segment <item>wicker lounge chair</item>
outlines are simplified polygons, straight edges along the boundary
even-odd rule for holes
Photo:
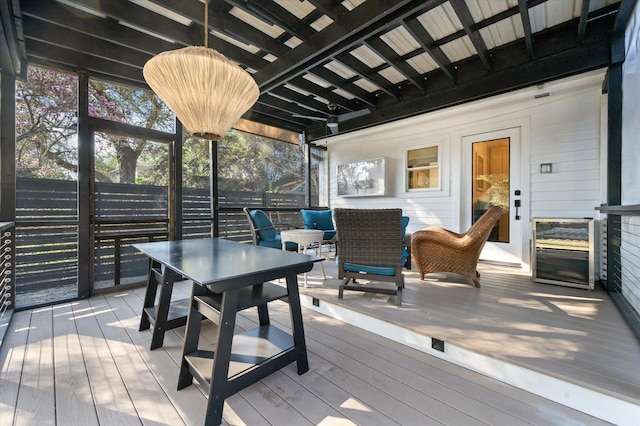
[[[343,298],[343,290],[349,290],[396,295],[396,306],[401,306],[404,283],[404,277],[402,273],[402,250],[403,246],[402,231],[402,209],[344,209],[336,208],[334,212],[337,233],[338,277],[343,280],[339,287],[339,298]],[[375,285],[371,282],[387,282],[394,283],[395,287]],[[355,279],[361,279],[371,281],[366,284],[358,284]]]
[[[446,272],[461,275],[473,281],[476,287],[480,287],[479,279],[480,275],[477,271],[477,265],[481,251],[492,230],[505,211],[501,206],[493,206],[482,215],[465,234],[460,234],[438,227],[430,227],[413,233],[411,245],[412,255],[422,280],[426,274],[436,272]]]

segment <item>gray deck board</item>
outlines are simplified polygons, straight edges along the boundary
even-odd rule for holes
[[[334,261],[325,261],[325,271],[330,278],[323,281],[315,270],[309,274],[309,286],[301,289],[301,293],[392,323],[424,335],[434,337],[472,351],[510,362],[577,384],[640,404],[640,341],[636,338],[607,294],[602,290],[593,291],[532,282],[530,275],[510,268],[480,265],[482,287],[477,289],[461,278],[445,274],[429,274],[423,282],[415,270],[404,270],[406,285],[403,295],[403,308],[396,308],[394,297],[355,292],[345,292],[344,299],[337,299],[337,274]]]
[[[271,425],[394,425],[424,425],[433,424],[496,425],[605,424],[595,418],[327,316],[304,308],[305,331],[309,355],[310,371],[300,377],[292,364],[226,400],[223,424]],[[166,332],[164,347],[150,352],[151,331],[137,331],[143,291],[138,289],[15,314],[0,351],[0,414],[3,424],[54,424],[59,425],[112,424],[197,425],[203,422],[206,398],[198,383],[177,392],[176,388],[184,327]],[[483,351],[504,350],[498,356],[530,363],[541,369],[560,369],[572,356],[577,364],[568,369],[576,381],[601,376],[621,386],[626,382],[632,395],[637,384],[634,377],[621,377],[623,368],[634,363],[633,356],[625,358],[623,352],[634,354],[635,346],[623,332],[607,337],[620,327],[616,314],[598,293],[530,283],[517,274],[490,268],[483,269],[483,287],[479,290],[449,277],[421,283],[409,271],[402,309],[396,307],[394,298],[349,292],[342,301],[337,300],[337,279],[320,280],[318,268],[309,274],[309,287],[300,290],[326,301],[350,307],[429,335],[441,336],[460,345]],[[288,311],[283,302],[270,303],[271,322],[285,330],[290,330]],[[237,330],[245,330],[257,325],[257,311],[252,308],[238,315]],[[217,327],[206,321],[202,329],[203,342],[213,342]],[[174,299],[190,295],[189,282],[175,284]],[[621,358],[618,365],[593,367],[611,360],[609,353]],[[610,351],[597,350],[600,344],[621,344]],[[593,354],[576,356],[584,348],[593,348]],[[329,276],[336,274],[327,261],[325,268]],[[554,316],[537,318],[541,311]]]

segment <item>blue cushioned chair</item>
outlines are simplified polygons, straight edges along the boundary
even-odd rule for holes
[[[300,210],[305,229],[315,229],[324,231],[323,244],[335,244],[336,240],[336,231],[334,226],[332,213],[331,210],[314,210],[302,209]]]
[[[402,216],[402,239],[403,243],[402,250],[402,265],[408,269],[412,268],[411,267],[410,246],[409,247],[410,242],[410,238],[406,238],[406,229],[408,225],[410,218],[407,216]]]
[[[396,306],[401,306],[404,283],[404,277],[402,273],[403,257],[403,226],[403,222],[408,223],[408,218],[403,221],[401,209],[343,209],[339,208],[334,210],[334,216],[336,221],[338,264],[338,277],[343,280],[340,285],[338,297],[342,299],[344,290],[348,290],[396,295]],[[355,279],[362,279],[375,282],[385,282],[392,283],[393,287],[389,285],[383,286],[369,283],[365,285],[358,284]]]
[[[253,245],[255,245],[282,249],[281,236],[277,234],[275,226],[267,214],[263,211],[258,209],[252,210],[245,207],[243,210],[249,222],[252,234]],[[297,244],[290,242],[286,242],[286,249],[288,250],[297,251]]]

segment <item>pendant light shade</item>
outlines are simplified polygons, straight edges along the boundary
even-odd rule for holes
[[[160,53],[149,60],[143,68],[143,75],[148,85],[165,103],[192,135],[211,140],[220,140],[248,109],[258,100],[259,88],[250,74],[215,50],[200,45]]]

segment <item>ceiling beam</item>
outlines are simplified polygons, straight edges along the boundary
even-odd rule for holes
[[[449,59],[440,48],[433,45],[435,44],[434,40],[422,24],[418,21],[417,16],[413,16],[404,20],[403,24],[405,28],[420,45],[423,49],[452,81],[455,82],[455,71],[454,67]]]
[[[586,32],[586,28],[588,20],[589,8],[590,4],[590,0],[583,0],[582,5],[580,19],[578,27],[578,40],[582,43],[584,40]]]
[[[405,61],[401,59],[399,55],[380,38],[376,35],[364,41],[364,44],[385,60],[389,65],[404,76],[404,78],[419,89],[423,91],[425,90],[423,79],[418,72]]]
[[[525,42],[526,48],[530,58],[535,58],[533,44],[531,23],[528,10],[527,0],[518,0],[518,6],[521,20],[524,32]],[[582,0],[588,3],[589,0]]]
[[[491,64],[489,60],[488,50],[479,32],[472,28],[474,23],[473,18],[469,10],[465,0],[450,0],[450,4],[454,10],[464,29],[465,34],[469,37],[479,57],[487,70],[491,71]]]
[[[575,33],[577,18],[559,26],[543,31],[538,35],[537,58],[532,59],[523,51],[521,41],[516,41],[492,50],[495,65],[493,73],[487,74],[483,64],[479,58],[470,58],[460,63],[458,83],[452,86],[444,84],[444,79],[439,86],[430,87],[425,96],[406,97],[400,101],[378,106],[371,114],[353,119],[339,124],[341,133],[360,129],[417,115],[511,91],[608,66],[609,60],[609,47],[608,32],[614,17],[592,22],[591,35],[584,43],[579,43],[575,37],[566,37]],[[307,131],[307,139],[310,141],[325,137],[321,131]]]
[[[334,85],[334,86],[351,94],[356,98],[356,101],[369,106],[375,106],[375,96],[353,83],[354,78],[344,79],[325,67],[325,64],[321,64],[308,71],[311,73],[325,80]],[[360,105],[355,109],[360,109]],[[359,78],[357,75],[355,78]]]
[[[337,55],[347,50],[361,39],[387,25],[395,20],[401,19],[419,10],[429,9],[441,4],[447,0],[428,0],[424,2],[413,2],[409,0],[368,0],[365,5],[361,5],[306,41],[288,54],[262,69],[254,76],[262,92],[270,90],[274,85],[278,85],[290,78],[299,75],[325,61],[327,57]]]
[[[373,70],[357,59],[349,53],[345,52],[335,57],[334,60],[350,69],[363,78],[374,84],[376,86],[383,92],[392,97],[397,99],[400,98],[400,94],[390,81],[381,76],[375,69]],[[385,63],[382,67],[376,69],[383,69],[387,67]]]

